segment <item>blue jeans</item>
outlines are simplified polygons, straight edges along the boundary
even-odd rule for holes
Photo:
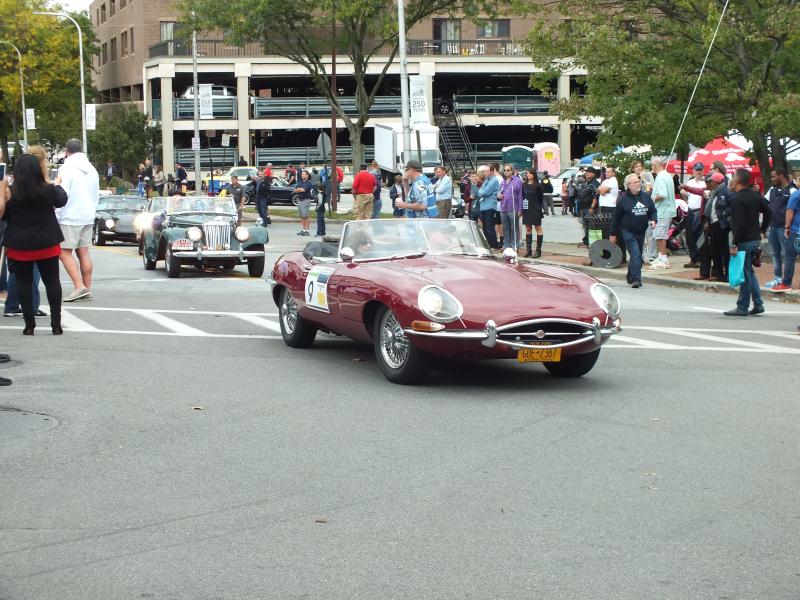
[[[627,279],[629,283],[637,282],[641,282],[642,256],[644,245],[645,233],[640,234],[631,232],[625,229],[621,229],[621,235],[627,249],[628,255],[628,268]]]
[[[500,214],[502,227],[504,234],[503,243],[504,241],[504,248],[515,248],[519,240],[518,219],[515,211],[501,211]]]
[[[326,204],[322,203],[317,206],[316,213],[316,228],[317,226],[316,235],[318,236],[322,236],[326,235],[325,210],[325,205]]]
[[[754,307],[764,306],[761,296],[759,283],[754,272],[752,264],[752,259],[754,251],[760,247],[760,240],[753,241],[743,242],[738,244],[738,252],[745,252],[744,267],[744,282],[741,284],[737,301],[737,307],[743,311],[748,311],[750,307],[751,296]]]
[[[482,223],[482,226],[485,237],[491,248],[497,248],[497,240],[494,225],[494,219],[495,209],[489,209],[480,211],[480,219]]]
[[[374,219],[380,218],[381,211],[382,207],[382,200],[380,197],[376,197],[373,202],[373,208],[371,218]]]
[[[262,196],[256,198],[256,208],[259,215],[262,221],[262,224],[266,225],[267,221],[268,209],[268,199]]]
[[[795,245],[795,240],[799,237],[797,233],[792,232],[786,240],[785,247],[783,277],[783,285],[791,286],[796,264],[797,252]]]
[[[787,241],[783,227],[770,226],[768,232],[768,241],[773,261],[774,271],[774,277],[781,280],[785,279],[784,267],[789,268]],[[790,283],[793,275],[794,263],[792,260],[791,265],[792,272],[788,279]]]
[[[16,277],[13,272],[8,272],[8,292],[4,308],[4,313],[15,312],[21,312],[21,306],[17,290]],[[40,275],[38,268],[34,263],[33,270],[33,309],[34,313],[39,310],[40,304],[40,295],[39,291]]]

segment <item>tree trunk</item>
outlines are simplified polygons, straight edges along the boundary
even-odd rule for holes
[[[759,132],[752,137],[753,147],[753,154],[761,172],[761,174],[766,186],[770,179],[771,168],[770,165],[770,153],[765,133]],[[766,190],[762,190],[764,193]]]
[[[361,135],[364,128],[357,123],[353,123],[352,126],[348,126],[348,130],[350,138],[352,153],[352,172],[356,173],[360,170],[360,166],[364,161],[364,148],[361,139]]]
[[[788,162],[786,156],[786,147],[777,136],[773,135],[771,141],[771,145],[772,169],[783,169],[787,174],[789,173]]]
[[[10,163],[10,158],[8,155],[7,151],[8,137],[4,129],[0,128],[0,156],[2,158],[1,162],[8,164]]]

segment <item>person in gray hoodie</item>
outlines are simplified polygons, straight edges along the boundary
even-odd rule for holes
[[[65,206],[56,210],[56,216],[64,236],[60,258],[65,270],[72,281],[74,288],[62,301],[69,302],[90,297],[93,267],[89,252],[95,215],[99,199],[99,175],[82,150],[82,142],[74,138],[67,141],[65,151],[66,157],[55,182],[66,191],[68,200]],[[73,252],[78,256],[76,261]]]

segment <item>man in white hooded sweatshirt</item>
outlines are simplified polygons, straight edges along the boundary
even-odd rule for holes
[[[99,175],[82,150],[82,141],[73,138],[67,142],[65,151],[66,157],[59,171],[57,183],[67,192],[68,200],[65,206],[56,210],[56,215],[65,239],[61,244],[61,261],[74,286],[74,290],[64,298],[63,302],[70,302],[90,296],[93,266],[89,252],[95,215],[99,199]],[[77,263],[73,254],[73,250],[77,256]]]

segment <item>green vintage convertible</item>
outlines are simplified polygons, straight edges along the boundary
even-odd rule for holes
[[[265,264],[265,245],[268,241],[267,229],[259,226],[237,226],[237,213],[232,199],[228,197],[176,196],[165,199],[165,209],[152,217],[152,223],[142,228],[142,257],[145,270],[154,270],[158,260],[164,259],[167,277],[179,277],[182,266],[194,266],[201,269],[211,268],[232,269],[238,265],[246,263],[250,277],[262,277]]]

